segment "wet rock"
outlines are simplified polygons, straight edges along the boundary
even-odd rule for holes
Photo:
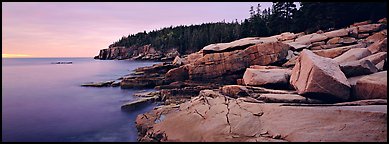
[[[150,88],[154,87],[158,85],[162,85],[164,82],[164,77],[136,77],[138,78],[134,78],[128,79],[130,78],[123,79],[120,83],[120,87],[124,89],[135,88]]]
[[[387,99],[387,71],[384,71],[380,72],[365,76],[359,79],[356,84],[355,90],[356,98],[359,99]]]
[[[80,86],[89,87],[105,87],[112,86],[110,85],[116,81],[104,81],[102,82],[92,82],[83,84]]]
[[[338,65],[333,59],[327,58],[322,57],[315,54],[309,50],[303,50],[299,57],[297,62],[292,71],[290,82],[295,89],[296,89],[298,93],[304,96],[308,96],[315,97],[315,99],[329,99],[331,98],[343,100],[347,100],[350,96],[350,86],[348,82],[346,77],[340,69]]]
[[[159,98],[158,94],[157,96],[149,97],[145,98],[141,98],[141,99],[130,102],[122,105],[121,108],[122,110],[129,111],[136,109],[138,107],[139,107],[143,106],[149,102],[153,102],[157,100]]]
[[[115,87],[120,86],[121,80],[117,80],[115,81],[110,85],[113,87]]]

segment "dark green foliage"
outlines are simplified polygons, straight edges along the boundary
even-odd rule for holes
[[[139,46],[150,44],[157,49],[163,51],[176,47],[181,54],[186,54],[198,51],[206,45],[214,43],[228,42],[246,37],[250,37],[257,36],[261,37],[274,35],[289,31],[292,32],[299,32],[303,31],[310,33],[320,30],[326,30],[330,28],[340,28],[345,27],[353,23],[368,20],[376,21],[379,19],[387,16],[387,2],[328,2],[301,2],[298,10],[294,2],[274,2],[272,7],[261,10],[260,4],[256,7],[253,6],[249,8],[250,17],[239,23],[237,21],[226,23],[227,22],[208,23],[197,25],[170,27],[146,33],[146,31],[135,34],[132,34],[127,37],[123,37],[118,41],[110,45],[110,47],[122,46],[126,47]]]

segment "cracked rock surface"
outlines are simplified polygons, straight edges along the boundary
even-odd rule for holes
[[[273,142],[290,141],[387,141],[387,109],[386,105],[343,106],[284,106],[280,103],[256,103],[245,101],[241,99],[235,99],[225,96],[214,90],[202,90],[198,96],[178,106],[162,106],[148,113],[138,116],[136,121],[138,130],[140,130],[139,137],[139,141],[246,141],[269,141]],[[158,121],[162,115],[163,119]]]

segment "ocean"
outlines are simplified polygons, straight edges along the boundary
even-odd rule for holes
[[[95,60],[92,58],[2,58],[2,142],[17,141],[24,141],[45,142],[49,141],[58,142],[129,142],[136,141],[137,137],[137,132],[134,122],[137,115],[151,110],[156,104],[152,104],[143,108],[129,112],[121,111],[120,106],[126,102],[133,101],[137,99],[133,94],[140,91],[153,91],[153,89],[122,89],[119,87],[105,87],[101,88],[91,87],[80,87],[83,83],[100,81],[115,80],[129,73],[137,67],[148,66],[159,62],[154,62],[119,60]],[[72,61],[72,64],[51,64],[58,61]]]

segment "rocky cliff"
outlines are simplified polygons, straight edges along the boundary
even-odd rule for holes
[[[172,48],[165,52],[159,51],[157,50],[149,44],[139,47],[134,47],[136,46],[130,47],[112,47],[105,49],[100,50],[99,54],[98,55],[94,57],[94,59],[107,60],[112,60],[116,59],[120,60],[124,59],[141,60],[171,60],[180,55],[176,48]]]

